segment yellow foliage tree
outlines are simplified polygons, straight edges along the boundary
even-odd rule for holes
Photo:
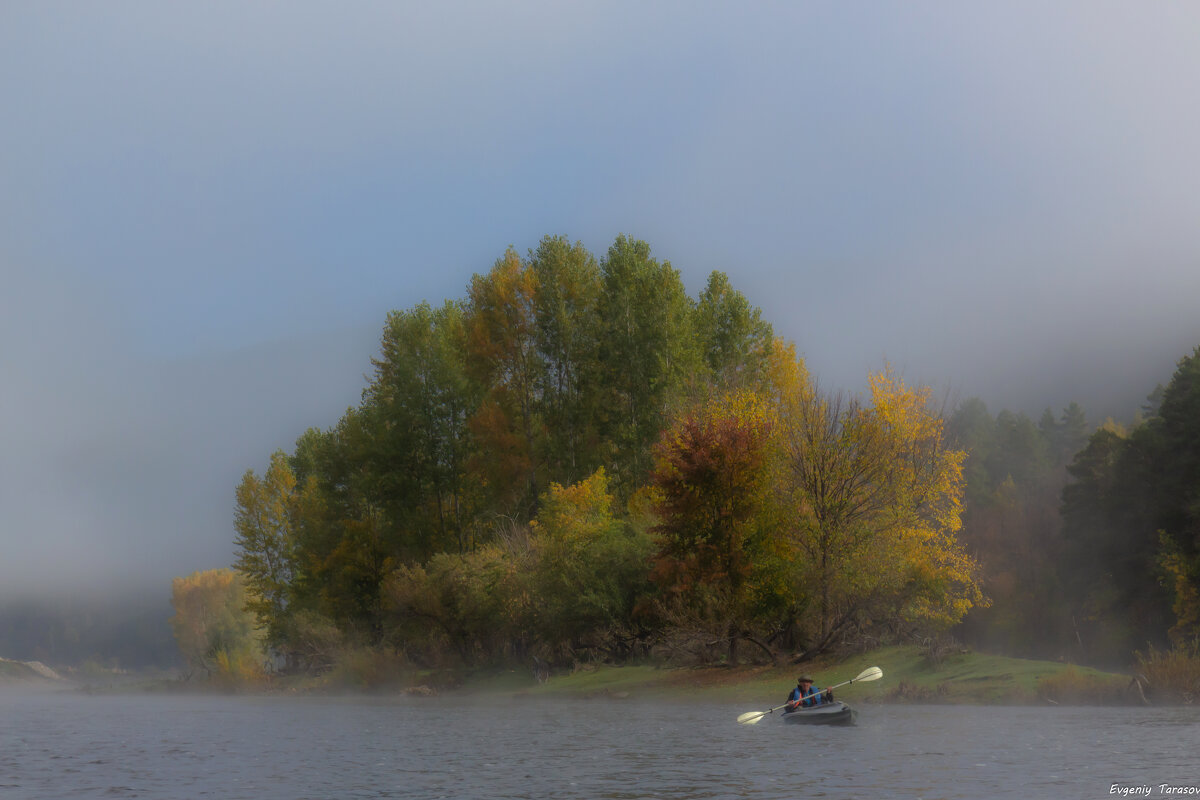
[[[791,534],[805,561],[804,574],[815,604],[815,615],[801,622],[813,651],[823,650],[849,625],[900,620],[933,628],[947,628],[983,599],[977,580],[977,566],[955,538],[961,524],[964,452],[950,449],[945,441],[942,418],[931,408],[929,389],[909,387],[889,369],[870,376],[871,403],[825,395],[807,388],[800,394],[785,425],[787,471],[786,484],[795,516]]]
[[[627,657],[621,649],[629,647],[634,604],[649,589],[645,570],[653,545],[651,538],[613,514],[614,501],[606,472],[601,468],[588,478],[570,486],[554,484],[542,495],[540,512],[531,524],[534,558],[530,586],[533,597],[530,618],[537,641],[549,648],[549,658],[563,658],[583,650]]]
[[[171,600],[175,613],[169,621],[178,645],[191,673],[202,669],[206,676],[228,681],[239,682],[260,677],[262,673],[262,639],[260,631],[256,628],[254,615],[246,610],[247,594],[243,578],[231,569],[223,568],[199,572],[173,579]]]
[[[769,561],[772,540],[778,536],[770,513],[777,469],[774,443],[775,409],[756,393],[742,390],[706,402],[681,415],[663,434],[655,450],[655,468],[651,480],[656,493],[655,508],[661,522],[653,529],[662,538],[653,577],[668,602],[698,612],[697,621],[722,626],[731,664],[738,660],[738,641],[749,637],[749,619],[761,562]]]

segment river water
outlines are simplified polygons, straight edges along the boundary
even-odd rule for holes
[[[0,796],[3,800],[87,798],[211,798],[252,800],[315,798],[907,798],[944,799],[1162,797],[1200,794],[1200,708],[963,707],[862,705],[856,728],[821,728],[785,725],[775,715],[748,727],[734,722],[746,705],[670,700],[557,700],[502,697],[401,698],[228,697],[180,695],[106,696],[0,693]],[[1165,792],[1162,785],[1187,788],[1188,794]]]

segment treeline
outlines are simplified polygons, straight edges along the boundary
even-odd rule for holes
[[[1108,420],[1093,430],[1080,406],[1072,402],[1057,418],[1048,410],[1036,424],[1024,415],[1003,411],[993,418],[977,398],[961,403],[948,422],[954,445],[969,451],[963,541],[982,566],[983,586],[993,605],[973,610],[955,633],[971,643],[1020,654],[1108,665],[1128,665],[1134,653],[1176,647],[1192,653],[1200,636],[1200,352],[1200,348],[1182,359],[1168,385],[1156,387],[1130,427]]]
[[[418,664],[576,661],[646,655],[703,662],[819,652],[848,637],[944,631],[982,600],[974,563],[959,544],[963,453],[950,447],[927,390],[909,387],[888,371],[872,377],[869,400],[820,392],[795,353],[722,273],[713,273],[698,298],[689,298],[676,269],[653,258],[647,244],[619,236],[602,259],[561,237],[548,237],[524,258],[510,249],[488,273],[474,276],[464,299],[390,313],[363,401],[330,429],[306,431],[291,453],[276,452],[264,474],[248,471],[237,491],[237,568],[270,650],[293,667],[325,669],[350,647],[390,652]]]
[[[1070,465],[1071,483],[1063,493],[1063,533],[1070,563],[1066,580],[1085,647],[1100,655],[1162,643],[1164,629],[1171,644],[1182,647],[1190,643],[1194,651],[1200,635],[1200,347],[1181,360],[1169,383],[1149,396],[1143,417],[1130,428],[1108,423],[1095,432]]]
[[[389,313],[368,388],[332,429],[304,432],[291,453],[276,452],[262,475],[248,470],[237,490],[235,571],[177,580],[175,629],[186,638],[189,663],[207,672],[243,673],[260,636],[280,667],[324,670],[366,651],[421,665],[570,662],[645,656],[696,663],[810,656],[842,643],[953,635],[974,644],[1027,655],[1126,664],[1135,648],[1185,642],[1199,633],[1200,390],[1194,353],[1130,431],[1109,422],[1094,431],[1078,404],[1037,420],[967,400],[945,416],[924,388],[910,387],[888,370],[872,376],[866,398],[820,391],[801,360],[722,273],[713,273],[697,298],[688,297],[676,269],[653,258],[647,244],[619,236],[602,259],[561,237],[548,237],[524,257],[509,249],[488,273],[473,276],[464,299]]]
[[[1091,429],[1083,408],[1074,402],[1056,416],[1048,409],[1037,422],[1024,414],[1005,410],[992,417],[982,400],[973,397],[959,404],[948,420],[949,435],[956,446],[970,453],[965,466],[966,486],[962,540],[981,565],[984,590],[992,602],[990,607],[973,611],[954,634],[969,643],[985,649],[1030,657],[1086,661],[1088,654],[1081,651],[1074,631],[1072,605],[1064,578],[1071,566],[1062,531],[1062,493],[1069,480],[1068,467],[1077,452],[1085,446]]]

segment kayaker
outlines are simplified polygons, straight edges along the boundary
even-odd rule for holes
[[[831,689],[822,690],[813,687],[814,681],[810,675],[801,675],[798,679],[796,688],[792,690],[788,700],[787,710],[791,711],[801,706],[810,707],[833,702],[833,694]]]

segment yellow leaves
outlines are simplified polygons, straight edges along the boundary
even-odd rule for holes
[[[941,418],[928,414],[931,391],[928,387],[913,388],[908,386],[888,365],[883,372],[870,374],[868,380],[874,408],[885,424],[903,436],[911,438],[923,438],[941,429]]]
[[[542,533],[557,540],[583,540],[592,538],[605,532],[614,520],[612,513],[612,500],[605,471],[601,468],[588,478],[567,488],[554,482],[543,498],[542,506],[531,526],[535,533]]]
[[[903,507],[937,527],[955,531],[961,527],[964,452],[947,448],[944,436],[944,420],[930,408],[931,390],[927,387],[911,388],[889,368],[869,376],[873,405],[871,411],[887,443],[886,455],[892,462],[893,488]]]
[[[772,343],[767,357],[764,384],[759,392],[784,416],[794,415],[798,404],[805,402],[812,395],[813,389],[809,373],[802,358],[797,356],[794,343],[775,338]]]
[[[176,612],[169,622],[181,652],[190,667],[233,677],[242,677],[260,672],[258,665],[262,639],[260,631],[256,630],[253,616],[245,610],[247,596],[242,577],[230,569],[215,569],[175,578],[172,583],[172,605]]]
[[[535,325],[533,305],[537,282],[536,272],[510,247],[486,276],[474,275],[469,289],[470,307],[466,328],[469,352],[477,370],[487,374],[489,380],[497,377],[491,373],[522,372],[530,366],[525,363],[533,341]]]
[[[230,615],[230,606],[237,607],[243,588],[240,578],[229,568],[196,572],[186,577],[175,577],[172,582],[172,605],[177,613],[169,620],[177,638],[200,635],[212,624]]]
[[[964,453],[946,447],[942,417],[930,408],[930,389],[909,387],[890,368],[869,377],[871,405],[864,405],[856,398],[829,397],[810,390],[799,395],[786,422],[789,491],[795,511],[794,538],[809,560],[809,581],[815,586],[822,637],[837,628],[850,608],[871,614],[894,614],[940,626],[957,621],[971,606],[983,600],[976,580],[977,567],[953,535],[961,526]]]
[[[248,542],[253,550],[264,541],[281,542],[290,536],[291,505],[296,489],[296,479],[283,451],[277,450],[272,454],[270,464],[264,476],[260,478],[251,470],[247,471],[236,491],[237,509],[235,523],[239,537],[236,543],[241,547]]]

